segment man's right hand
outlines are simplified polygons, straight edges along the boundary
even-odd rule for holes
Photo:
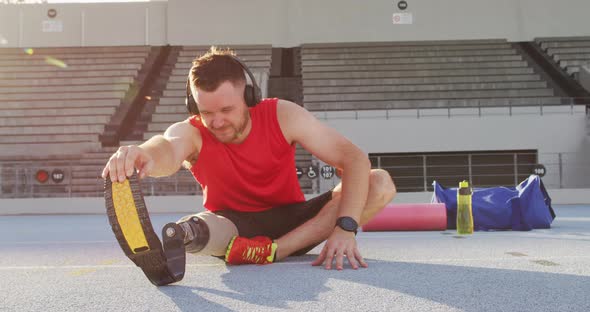
[[[123,182],[127,177],[132,175],[134,169],[137,169],[139,178],[143,178],[151,173],[154,163],[152,157],[144,150],[141,147],[132,145],[120,147],[110,158],[102,172],[102,176],[104,180],[109,175],[112,182]]]

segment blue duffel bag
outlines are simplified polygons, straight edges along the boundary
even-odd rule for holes
[[[551,206],[551,200],[539,176],[532,175],[515,187],[473,188],[472,205],[475,231],[506,230],[528,231],[532,229],[538,229],[549,228],[556,215]],[[445,203],[447,211],[447,229],[456,229],[457,193],[457,188],[446,188],[435,181],[433,181],[434,191],[432,203]]]

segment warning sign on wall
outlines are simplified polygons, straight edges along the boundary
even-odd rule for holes
[[[397,24],[397,25],[402,24],[413,24],[413,17],[412,13],[393,13],[392,20],[392,21],[394,25]]]
[[[46,21],[42,21],[42,32],[63,32],[63,25],[62,21],[58,20],[44,20]]]

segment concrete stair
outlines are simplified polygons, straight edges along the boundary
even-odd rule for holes
[[[440,106],[455,101],[465,105],[477,104],[496,98],[504,99],[495,103],[511,102],[510,98],[521,99],[530,99],[555,98],[554,90],[534,70],[517,50],[504,40],[456,40],[451,41],[393,42],[308,44],[303,45],[301,51],[304,106],[310,110],[330,110],[397,109],[410,108],[414,105]]]
[[[590,37],[586,36],[581,36],[577,37],[536,38],[535,41],[562,69],[570,75],[576,78],[582,66],[586,66],[590,65]]]

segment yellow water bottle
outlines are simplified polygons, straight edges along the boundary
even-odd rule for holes
[[[474,226],[473,224],[472,203],[472,192],[467,181],[463,181],[459,183],[459,188],[457,192],[457,222],[456,222],[458,234],[472,234]]]

